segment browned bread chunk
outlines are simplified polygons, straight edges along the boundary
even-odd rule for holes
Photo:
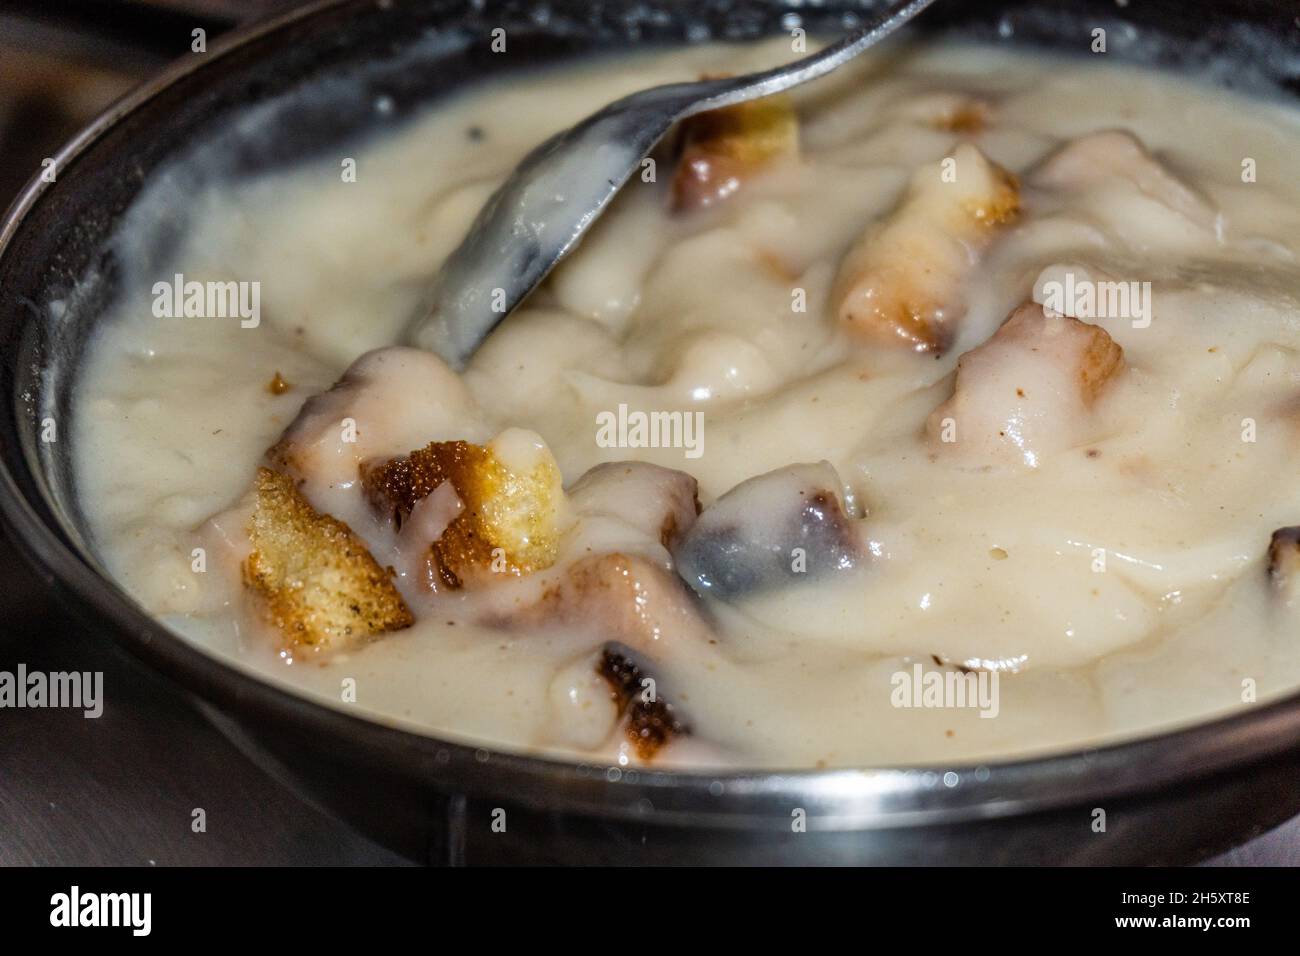
[[[741,188],[745,181],[783,157],[797,157],[799,149],[799,126],[792,100],[786,95],[776,95],[698,114],[683,121],[681,128],[682,154],[671,185],[671,207],[676,212],[710,207],[724,200]]]
[[[281,633],[289,647],[307,646],[320,650],[340,648],[388,631],[409,627],[415,620],[392,582],[392,570],[381,567],[346,523],[315,510],[298,489],[290,476],[260,467],[255,484],[255,507],[248,531],[253,550],[242,565],[244,583],[259,598],[269,622]]]
[[[934,449],[965,458],[970,465],[1018,464],[1036,468],[1046,457],[1091,439],[1093,433],[1092,412],[1104,391],[1124,370],[1123,350],[1102,327],[1048,311],[1032,301],[1017,308],[990,339],[958,359],[953,395],[929,416],[926,427]]]
[[[444,482],[450,482],[465,507],[431,546],[433,563],[440,580],[450,589],[462,588],[467,579],[489,573],[500,556],[497,569],[516,576],[550,566],[555,560],[560,532],[558,513],[562,490],[559,472],[548,452],[530,471],[516,472],[505,466],[489,448],[462,441],[437,442],[376,466],[361,466],[362,487],[369,501],[400,528],[416,504]]]
[[[986,248],[1005,225],[1016,218],[1020,209],[1019,186],[1014,176],[986,158],[973,145],[963,144],[948,158],[917,170],[899,207],[881,223],[873,223],[843,258],[831,297],[841,323],[855,333],[880,342],[926,352],[943,352],[955,336],[955,324],[966,311],[960,290],[976,256]]]

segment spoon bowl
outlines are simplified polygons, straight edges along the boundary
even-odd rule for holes
[[[662,85],[626,96],[542,143],[528,154],[482,208],[464,240],[445,261],[407,334],[411,344],[435,352],[458,370],[499,323],[568,255],[649,153],[676,122],[696,114],[779,93],[828,74],[892,34],[923,11],[934,0],[911,0],[870,14],[860,28],[814,54],[772,69],[740,76]]]

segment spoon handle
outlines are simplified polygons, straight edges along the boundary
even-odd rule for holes
[[[699,98],[680,114],[679,118],[778,93],[826,75],[886,38],[927,8],[935,0],[910,0],[905,4],[872,12],[863,24],[841,39],[802,59],[760,72],[688,85],[696,89],[697,98],[707,82],[717,83],[717,92]]]

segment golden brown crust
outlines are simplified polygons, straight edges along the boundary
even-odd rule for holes
[[[639,759],[649,761],[672,739],[689,733],[689,729],[677,715],[672,705],[656,694],[648,700],[642,685],[643,673],[640,667],[623,655],[609,648],[605,648],[595,670],[609,683],[612,696],[624,717],[624,732],[635,748]]]
[[[951,396],[930,413],[925,428],[933,449],[956,457],[970,467],[1011,466],[1036,468],[1046,456],[1095,441],[1099,424],[1092,417],[1093,408],[1124,371],[1124,351],[1102,327],[1050,311],[1030,301],[1017,308],[988,340],[959,357]],[[1090,458],[1101,454],[1093,449]]]
[[[379,465],[361,465],[363,489],[373,505],[391,517],[399,530],[417,503],[444,482],[450,480],[458,490],[481,484],[489,467],[490,453],[484,447],[463,441],[434,442],[405,456],[394,458]]]
[[[748,179],[781,158],[798,156],[799,147],[798,122],[792,100],[786,95],[777,95],[702,113],[684,120],[681,127],[682,153],[670,189],[672,211],[679,212],[710,207],[730,196]]]
[[[1053,341],[1070,341],[1077,352],[1077,371],[1080,397],[1085,406],[1091,406],[1104,388],[1124,367],[1123,350],[1103,327],[1066,315],[1057,314],[1033,303],[1027,303],[1014,311],[997,331],[991,342],[1021,340],[1032,352],[1040,351],[1039,346],[1049,335]]]
[[[964,311],[960,288],[970,267],[972,251],[978,252],[991,243],[998,230],[1017,218],[1020,210],[1019,184],[1016,177],[967,144],[959,147],[951,157],[917,171],[901,204],[883,223],[871,226],[844,258],[832,294],[841,323],[859,335],[924,352],[944,352],[954,339],[954,324]]]
[[[258,597],[268,621],[280,632],[289,647],[307,646],[322,650],[342,647],[385,632],[408,627],[415,621],[392,581],[393,570],[381,567],[347,524],[315,510],[288,475],[260,467],[255,482],[255,507],[248,531],[252,550],[242,567],[244,584]]]
[[[994,186],[987,195],[967,201],[963,206],[964,212],[976,225],[986,227],[998,227],[1011,223],[1017,219],[1021,211],[1020,182],[1017,176],[995,163],[990,163],[992,174],[994,178]]]
[[[528,473],[516,473],[507,468],[489,448],[462,441],[437,442],[381,464],[361,467],[362,488],[371,504],[400,527],[416,504],[444,482],[450,482],[465,507],[431,546],[432,563],[441,581],[450,589],[462,588],[469,578],[479,578],[493,570],[518,576],[552,565],[558,548],[558,500],[561,494],[559,472],[549,456]]]
[[[1082,354],[1079,373],[1081,392],[1085,405],[1092,406],[1103,388],[1123,367],[1123,349],[1109,335],[1104,328],[1072,319],[1070,321],[1079,323],[1090,336],[1088,343]]]

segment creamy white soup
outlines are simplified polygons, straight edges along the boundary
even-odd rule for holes
[[[497,184],[531,146],[619,95],[659,82],[746,71],[791,55],[780,43],[651,54],[479,87],[361,145],[346,143],[308,163],[179,195],[162,180],[137,202],[117,249],[183,204],[189,213],[163,268],[125,263],[121,293],[90,346],[74,412],[79,495],[107,569],[146,610],[213,654],[327,704],[453,740],[625,765],[794,767],[960,762],[1089,745],[1254,705],[1300,684],[1300,119],[1294,110],[1115,64],[954,46],[892,48],[791,95],[689,120],[642,168],[572,256],[491,335],[462,371],[404,342],[423,287]]]

